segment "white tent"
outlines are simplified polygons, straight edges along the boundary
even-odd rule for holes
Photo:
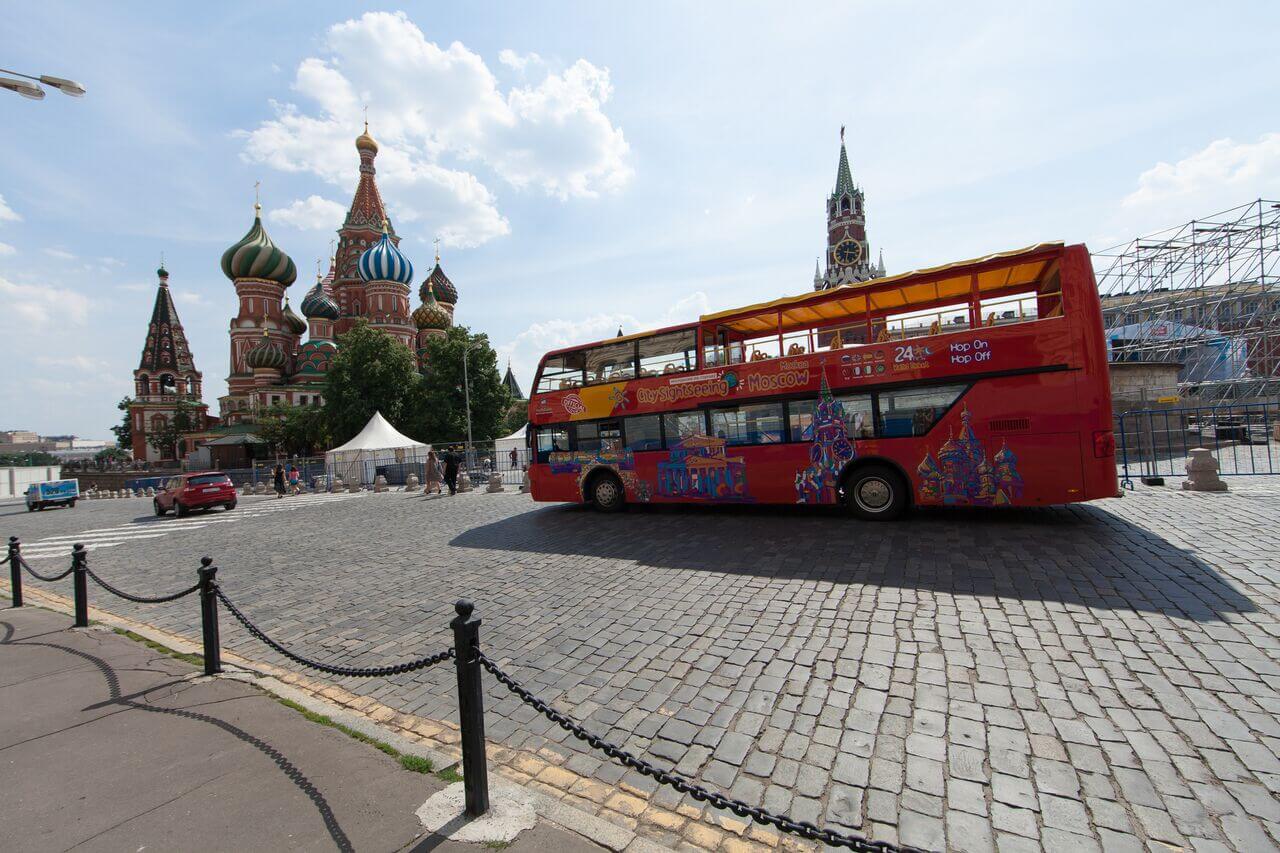
[[[402,482],[405,467],[423,462],[431,446],[412,439],[398,432],[379,412],[375,412],[362,431],[345,444],[326,452],[326,468],[331,479],[337,475],[347,484],[355,483],[372,484],[380,468],[390,468],[388,479],[393,482]],[[422,471],[416,471],[421,478]]]
[[[510,435],[495,440],[495,463],[504,470],[510,465],[510,451],[514,448],[517,452],[517,468],[528,462],[526,450],[526,436],[527,424]]]

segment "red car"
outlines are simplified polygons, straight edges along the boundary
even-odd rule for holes
[[[155,515],[162,516],[173,509],[178,517],[185,517],[192,509],[207,509],[220,505],[231,511],[236,507],[237,497],[233,483],[226,474],[219,472],[187,473],[168,480],[157,493],[153,501]]]

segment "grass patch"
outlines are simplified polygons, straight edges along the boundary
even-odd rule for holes
[[[463,781],[463,776],[452,767],[447,767],[436,773],[437,777],[449,783],[454,783]]]
[[[512,842],[496,840],[486,842],[484,846],[488,849],[495,850],[501,850],[510,846]]]
[[[432,763],[427,759],[418,756],[406,754],[402,754],[399,759],[403,768],[409,771],[423,774],[427,774],[431,772],[433,768]]]
[[[416,756],[404,754],[387,743],[367,735],[333,720],[325,715],[314,712],[291,700],[276,697],[281,704],[299,713],[308,721],[336,729],[351,738],[376,748],[389,756],[398,760],[404,769],[419,773],[429,773],[433,769],[430,760]]]
[[[204,665],[203,656],[178,652],[129,630],[120,628],[113,628],[114,633],[126,637],[147,647],[152,650],[166,655],[175,659],[183,661],[202,669]]]

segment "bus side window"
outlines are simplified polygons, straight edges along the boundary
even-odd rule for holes
[[[687,411],[663,414],[663,419],[665,435],[665,445],[668,449],[678,447],[682,441],[692,436],[707,434],[704,411]]]
[[[878,433],[885,438],[925,435],[968,387],[964,385],[948,385],[924,388],[906,389],[881,393],[879,397],[880,419]]]
[[[563,425],[553,425],[539,428],[537,432],[537,463],[545,463],[549,462],[549,455],[554,452],[563,452],[569,449],[568,429]]]
[[[660,420],[659,415],[643,415],[625,418],[624,425],[626,447],[633,451],[659,450],[662,445],[661,439]]]

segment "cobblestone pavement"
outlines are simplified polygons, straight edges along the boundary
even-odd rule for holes
[[[811,509],[650,507],[607,517],[576,507],[535,504],[515,493],[438,499],[400,493],[366,496],[120,545],[92,559],[94,570],[126,590],[159,593],[191,583],[199,555],[213,555],[227,595],[280,642],[330,662],[376,666],[446,647],[454,599],[475,599],[486,652],[534,691],[608,738],[739,798],[807,820],[925,847],[958,850],[1271,850],[1280,838],[1280,481],[1235,479],[1230,494],[1188,494],[1155,487],[1094,504],[1035,510],[918,512],[905,522],[878,526]],[[577,800],[666,844],[731,849],[747,841],[719,830],[701,807],[595,755],[488,679],[487,728],[492,741],[552,758],[537,780],[575,792],[620,786],[636,796]],[[400,711],[442,721],[454,716],[453,672],[441,667],[385,680],[336,682]],[[1,534],[33,539],[115,526],[146,513],[143,501],[112,501],[33,516],[0,510]],[[134,606],[93,589],[93,604],[196,638],[199,633],[196,603]],[[283,664],[223,614],[223,643],[246,656]],[[646,801],[683,817],[646,822]],[[777,836],[748,836],[771,846]]]

